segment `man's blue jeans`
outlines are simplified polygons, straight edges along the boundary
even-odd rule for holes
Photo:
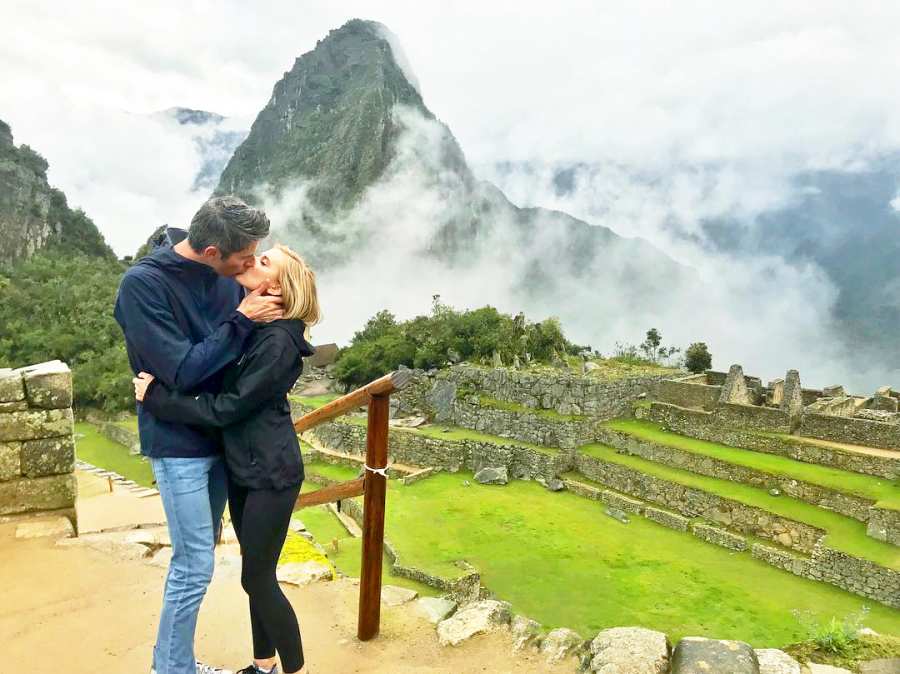
[[[153,655],[153,667],[157,674],[195,674],[194,638],[199,608],[213,574],[215,542],[227,499],[227,483],[224,462],[220,456],[196,458],[152,458],[151,463],[166,515],[172,547],[172,556],[166,581],[157,639]]]

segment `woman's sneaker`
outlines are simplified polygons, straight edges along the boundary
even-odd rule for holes
[[[256,663],[252,663],[247,667],[239,671],[235,674],[279,674],[279,670],[277,664],[273,666],[270,670],[265,670],[261,669],[254,664]]]

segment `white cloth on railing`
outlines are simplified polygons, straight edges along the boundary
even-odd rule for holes
[[[388,465],[382,468],[373,468],[364,463],[366,470],[380,475],[387,479],[388,477],[387,471],[391,468],[391,465]]]

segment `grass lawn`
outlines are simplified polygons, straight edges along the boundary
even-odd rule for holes
[[[772,474],[784,476],[828,488],[839,492],[856,495],[876,502],[881,507],[899,509],[900,505],[900,482],[799,461],[783,456],[732,447],[717,443],[686,437],[670,431],[663,430],[659,424],[642,420],[625,419],[611,421],[604,424],[610,429],[623,432],[638,438]]]
[[[563,422],[584,420],[588,417],[581,415],[563,415],[552,409],[533,408],[521,404],[504,401],[484,395],[479,395],[479,405],[486,408],[512,412],[520,414],[528,414],[535,415],[550,421]]]
[[[601,444],[592,444],[581,447],[579,451],[589,456],[638,470],[643,473],[708,492],[821,528],[828,532],[825,542],[831,547],[855,556],[871,560],[888,568],[900,569],[900,548],[868,537],[865,532],[865,524],[785,495],[772,496],[766,490],[727,480],[709,477],[657,463],[638,457],[625,454],[618,454],[615,449]]]
[[[116,426],[117,425],[127,429],[135,433],[139,432],[138,431],[138,420],[136,415],[131,415],[126,419],[114,422]]]
[[[322,461],[304,462],[304,468],[307,475],[314,473],[326,478],[339,481],[355,480],[358,476],[358,470],[350,466],[339,464],[333,464]]]
[[[129,449],[112,441],[100,434],[94,425],[87,423],[75,423],[76,454],[78,458],[98,467],[115,472],[145,487],[152,487],[153,476],[150,464],[141,457],[129,454]]]
[[[436,573],[448,573],[454,560],[465,559],[481,571],[483,583],[500,598],[511,601],[515,611],[533,618],[549,628],[567,626],[590,638],[599,630],[614,626],[640,625],[666,632],[671,639],[692,635],[748,640],[756,647],[778,647],[805,637],[791,610],[809,611],[825,620],[857,612],[864,603],[872,608],[866,624],[881,633],[900,634],[900,612],[865,600],[829,585],[799,578],[754,559],[747,553],[737,553],[699,541],[690,534],[672,530],[637,516],[626,526],[603,514],[603,505],[567,492],[551,494],[534,482],[514,481],[503,487],[474,484],[470,473],[442,473],[408,486],[389,484],[386,535],[396,546],[403,562]]]
[[[291,399],[303,405],[317,409],[334,400],[340,397],[340,394],[330,393],[332,394],[324,394],[316,396],[290,396]]]
[[[327,551],[327,563],[345,575],[352,577],[359,577],[361,572],[361,539],[352,537],[336,517],[325,505],[305,508],[294,514],[294,518],[302,521],[315,540]],[[416,590],[422,596],[436,596],[440,594],[439,590],[415,581],[393,575],[390,571],[391,561],[385,555],[382,565],[382,583]],[[298,557],[298,551],[302,554],[308,554],[298,541],[292,540],[297,537],[312,547],[303,537],[293,534],[289,537],[290,549],[287,542],[280,561],[305,561],[308,557]],[[314,491],[319,487],[305,481],[302,492]],[[338,551],[333,548],[332,540],[338,540]]]

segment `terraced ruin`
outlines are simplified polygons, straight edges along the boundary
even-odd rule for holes
[[[676,378],[658,374],[613,378],[541,369],[484,368],[464,364],[436,372],[420,372],[395,403],[389,445],[395,469],[389,490],[387,536],[395,573],[463,597],[481,587],[549,628],[566,625],[586,634],[614,625],[637,624],[666,632],[672,638],[693,634],[745,640],[756,646],[780,646],[799,637],[798,612],[841,617],[868,606],[870,627],[900,634],[900,470],[900,427],[891,412],[837,417],[824,392],[801,389],[796,373],[768,386],[732,367],[731,372]],[[329,422],[308,435],[307,480],[323,484],[357,475],[365,445],[364,416]],[[328,402],[329,396],[293,398],[298,413]],[[871,401],[839,407],[856,412],[872,408]],[[359,506],[345,501],[346,513],[355,514]],[[882,389],[874,398],[898,395]],[[883,412],[890,402],[874,400]]]

